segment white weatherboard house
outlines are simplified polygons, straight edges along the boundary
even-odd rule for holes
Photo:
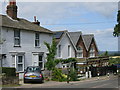
[[[2,19],[2,23],[0,25],[0,52],[1,60],[0,58],[1,66],[4,67],[15,67],[18,73],[19,72],[23,72],[26,67],[29,66],[40,66],[43,70],[44,68],[44,64],[46,61],[46,56],[48,51],[45,45],[44,46],[44,42],[51,43],[52,43],[52,38],[53,32],[47,29],[40,26],[38,25],[40,24],[39,22],[35,20],[35,22],[30,22],[24,19],[18,18],[17,15],[17,8],[16,3],[14,0],[13,2],[11,1],[7,7],[6,13],[7,11],[7,15],[0,15],[0,22]]]

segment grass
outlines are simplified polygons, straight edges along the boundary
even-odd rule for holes
[[[9,85],[0,85],[0,87],[16,87],[21,85],[17,85],[13,84],[15,85],[7,84]]]

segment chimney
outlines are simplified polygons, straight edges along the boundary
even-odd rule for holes
[[[36,16],[34,16],[34,22],[33,23],[37,25],[40,25],[40,23],[37,19],[36,21]]]
[[[13,19],[17,20],[17,11],[16,0],[9,0],[9,5],[7,5],[7,10],[6,11],[7,15]]]

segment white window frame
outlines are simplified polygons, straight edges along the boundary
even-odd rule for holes
[[[95,51],[94,47],[92,47],[90,48],[89,57],[95,57]]]
[[[24,70],[24,59],[24,55],[18,55],[16,56],[17,60],[17,63],[16,66],[17,64],[16,68],[17,66],[17,71],[19,72],[23,72]],[[20,57],[22,57],[22,62],[20,64],[18,61],[18,57],[22,56]],[[21,70],[18,69],[19,68],[18,65],[22,65],[22,67],[23,69]]]
[[[68,45],[68,57],[71,57],[71,47],[72,46]]]
[[[61,45],[59,45],[58,48],[58,57],[61,58],[62,56],[61,49]]]
[[[32,60],[32,65],[35,66],[39,66],[39,63],[42,63],[42,68],[41,66],[42,71],[44,68],[44,54],[38,53],[33,53]],[[39,56],[42,56],[42,61],[39,61]],[[35,58],[34,59],[34,57],[35,57]]]
[[[42,62],[42,66],[41,69],[44,69],[44,66],[43,55],[39,55],[38,57],[38,66],[40,62],[41,64]],[[39,57],[42,56],[42,61],[39,60],[40,58]]]
[[[77,47],[77,58],[83,58],[83,48],[80,46]],[[78,55],[79,54],[81,53],[81,56]]]
[[[21,41],[20,37],[20,30],[19,29],[15,29],[14,32],[14,46],[20,46],[21,42],[20,39]],[[17,36],[16,37],[16,33],[15,33],[16,31],[19,35]],[[16,43],[16,39],[17,40],[19,41],[17,45]]]
[[[36,32],[35,35],[35,47],[40,47],[40,34]],[[37,37],[38,35],[38,39]]]

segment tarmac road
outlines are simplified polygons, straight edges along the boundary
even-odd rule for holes
[[[118,89],[116,90],[120,90],[118,88],[119,84],[118,86],[119,82],[118,84],[119,79],[118,81],[118,76],[113,76],[113,75],[109,77],[106,76],[102,77],[99,78],[99,81],[97,77],[93,78],[80,81],[71,82],[69,83],[65,82],[61,82],[49,81],[42,84],[34,84],[36,83],[32,84],[34,83],[30,84],[24,84],[18,87],[15,87],[14,86],[14,90],[15,90],[15,88],[17,88],[17,90],[19,90],[21,89],[19,88],[23,88],[20,90],[22,90],[23,90],[24,87],[25,89],[26,90],[31,90],[32,87],[32,90],[36,90],[38,87],[39,89],[40,90],[43,88],[53,88],[51,89],[56,88],[62,88],[60,89],[65,88],[67,89],[68,87],[69,89],[72,88],[82,88],[82,90],[86,89],[87,87],[87,90],[89,89],[90,90],[90,88],[94,89],[95,88],[104,88],[102,89],[106,88],[104,89],[107,90],[107,87],[108,88],[113,88],[114,90]],[[112,90],[110,89],[108,89],[108,90]],[[8,90],[10,90],[9,88]]]

